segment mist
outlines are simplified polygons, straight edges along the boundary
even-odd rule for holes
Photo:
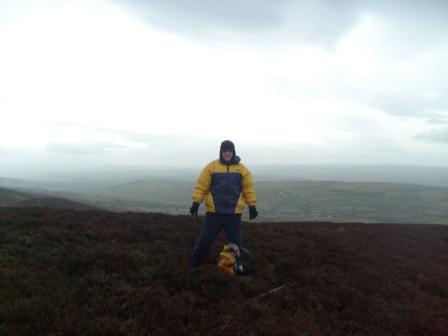
[[[441,1],[406,2],[345,1],[336,5],[330,1],[228,1],[225,5],[217,1],[191,1],[187,4],[179,1],[89,1],[69,2],[4,0],[1,5],[0,24],[0,43],[3,47],[0,56],[0,176],[26,178],[96,169],[198,169],[217,157],[220,142],[227,139],[233,140],[243,163],[250,167],[269,165],[335,165],[448,167],[448,101],[444,93],[447,89],[448,25],[445,17],[446,5]]]

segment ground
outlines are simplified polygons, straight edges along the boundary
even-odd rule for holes
[[[0,335],[276,335],[445,335],[448,328],[448,226],[438,225],[311,223],[243,223],[243,240],[253,259],[244,261],[251,274],[234,278],[219,271],[213,264],[226,239],[224,233],[216,242],[204,266],[192,271],[187,270],[188,259],[201,229],[202,218],[146,213],[115,213],[104,211],[84,211],[28,208],[22,209],[0,208]],[[282,289],[262,297],[265,292],[283,285]]]

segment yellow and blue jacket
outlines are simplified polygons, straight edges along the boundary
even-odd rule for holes
[[[230,164],[223,164],[219,159],[211,162],[202,169],[192,195],[193,201],[200,203],[205,199],[206,210],[208,213],[225,214],[242,214],[246,203],[250,206],[256,204],[256,196],[251,173],[243,164],[239,163],[240,159],[238,157]]]

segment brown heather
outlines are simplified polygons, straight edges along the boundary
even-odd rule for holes
[[[255,260],[245,262],[252,274],[234,278],[218,271],[213,264],[226,237],[221,236],[211,252],[205,266],[191,272],[186,271],[188,259],[201,228],[201,222],[190,217],[147,213],[115,213],[103,211],[84,211],[29,208],[20,209],[0,208],[0,335],[261,335],[448,335],[448,226],[438,225],[311,223],[244,223],[243,237]],[[285,284],[289,285],[274,293],[261,297],[263,293]]]

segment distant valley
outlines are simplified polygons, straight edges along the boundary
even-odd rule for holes
[[[258,221],[320,221],[343,222],[384,223],[413,223],[448,224],[448,187],[418,184],[376,181],[298,180],[300,175],[306,175],[303,170],[291,170],[290,175],[284,167],[275,174],[275,169],[262,171],[255,169],[254,176],[260,215]],[[41,180],[0,179],[0,206],[43,206],[59,208],[89,209],[96,208],[117,211],[157,212],[171,214],[187,214],[191,201],[191,194],[196,181],[198,171],[189,170],[183,174],[175,170],[152,172],[136,171],[132,173],[121,171],[60,176]],[[419,171],[417,168],[402,172],[403,176],[411,176]],[[330,172],[321,169],[320,175],[331,176]],[[427,171],[423,176],[429,176]],[[204,205],[200,209],[203,213]]]

